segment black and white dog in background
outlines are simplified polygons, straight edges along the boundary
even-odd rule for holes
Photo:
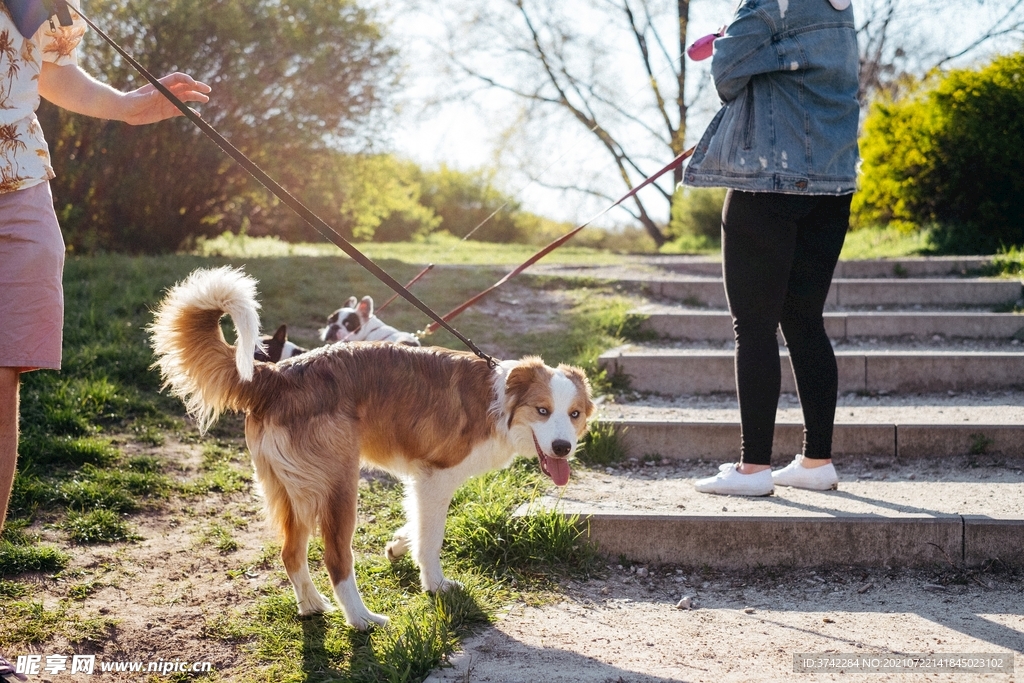
[[[374,302],[370,296],[365,296],[359,301],[353,296],[348,299],[343,307],[331,314],[327,319],[328,327],[321,329],[321,339],[328,343],[343,341],[385,341],[412,346],[420,346],[420,342],[413,334],[400,331],[386,324],[374,315]]]
[[[275,335],[265,335],[261,337],[261,345],[257,346],[254,355],[255,360],[274,363],[305,353],[308,349],[298,346],[287,339],[287,326],[283,324],[276,330]]]

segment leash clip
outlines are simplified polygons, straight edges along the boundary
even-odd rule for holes
[[[73,25],[73,21],[66,0],[41,0],[44,7],[50,15],[50,24],[52,29],[55,29],[52,19],[53,14],[57,16],[59,22],[62,27],[68,27]]]

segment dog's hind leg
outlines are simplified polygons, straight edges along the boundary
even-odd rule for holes
[[[347,623],[356,629],[365,631],[375,625],[385,626],[388,622],[388,617],[370,612],[363,603],[356,584],[354,569],[354,555],[351,545],[357,520],[357,496],[358,468],[349,480],[351,485],[343,484],[343,489],[336,489],[327,502],[321,520],[321,527],[325,544],[324,558],[338,601],[345,615]]]
[[[296,594],[299,615],[306,615],[327,612],[335,609],[330,599],[319,592],[311,580],[308,567],[308,542],[311,530],[308,526],[298,520],[288,504],[288,518],[284,524],[284,541],[281,557]]]
[[[409,540],[415,561],[419,568],[422,587],[426,592],[442,592],[462,585],[458,582],[444,578],[440,562],[440,551],[443,541],[448,508],[455,490],[462,484],[465,478],[449,470],[441,470],[428,473],[422,473],[407,483],[405,505],[408,522],[404,529],[411,533]]]
[[[265,498],[272,523],[283,536],[281,558],[294,589],[300,616],[335,610],[332,601],[317,590],[311,579],[308,566],[308,542],[314,521],[298,514],[283,483],[268,465],[260,450],[253,449],[260,446],[260,441],[251,441],[250,446],[257,472],[257,479]]]

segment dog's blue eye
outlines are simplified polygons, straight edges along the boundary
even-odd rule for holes
[[[572,411],[569,416],[573,419],[577,419],[580,415],[580,413],[577,409],[577,411]]]
[[[537,410],[540,415],[545,416],[549,415],[550,411],[546,408],[542,407],[538,407]]]

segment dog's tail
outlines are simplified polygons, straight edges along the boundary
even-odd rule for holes
[[[238,269],[222,267],[217,269],[198,269],[171,289],[157,310],[155,320],[149,329],[156,358],[155,364],[172,394],[181,398],[190,414],[194,416],[201,431],[205,431],[224,410],[245,410],[253,391],[254,364],[253,351],[258,342],[259,324],[256,281]],[[224,314],[230,315],[236,330],[236,346],[228,345],[222,333],[219,321]]]

